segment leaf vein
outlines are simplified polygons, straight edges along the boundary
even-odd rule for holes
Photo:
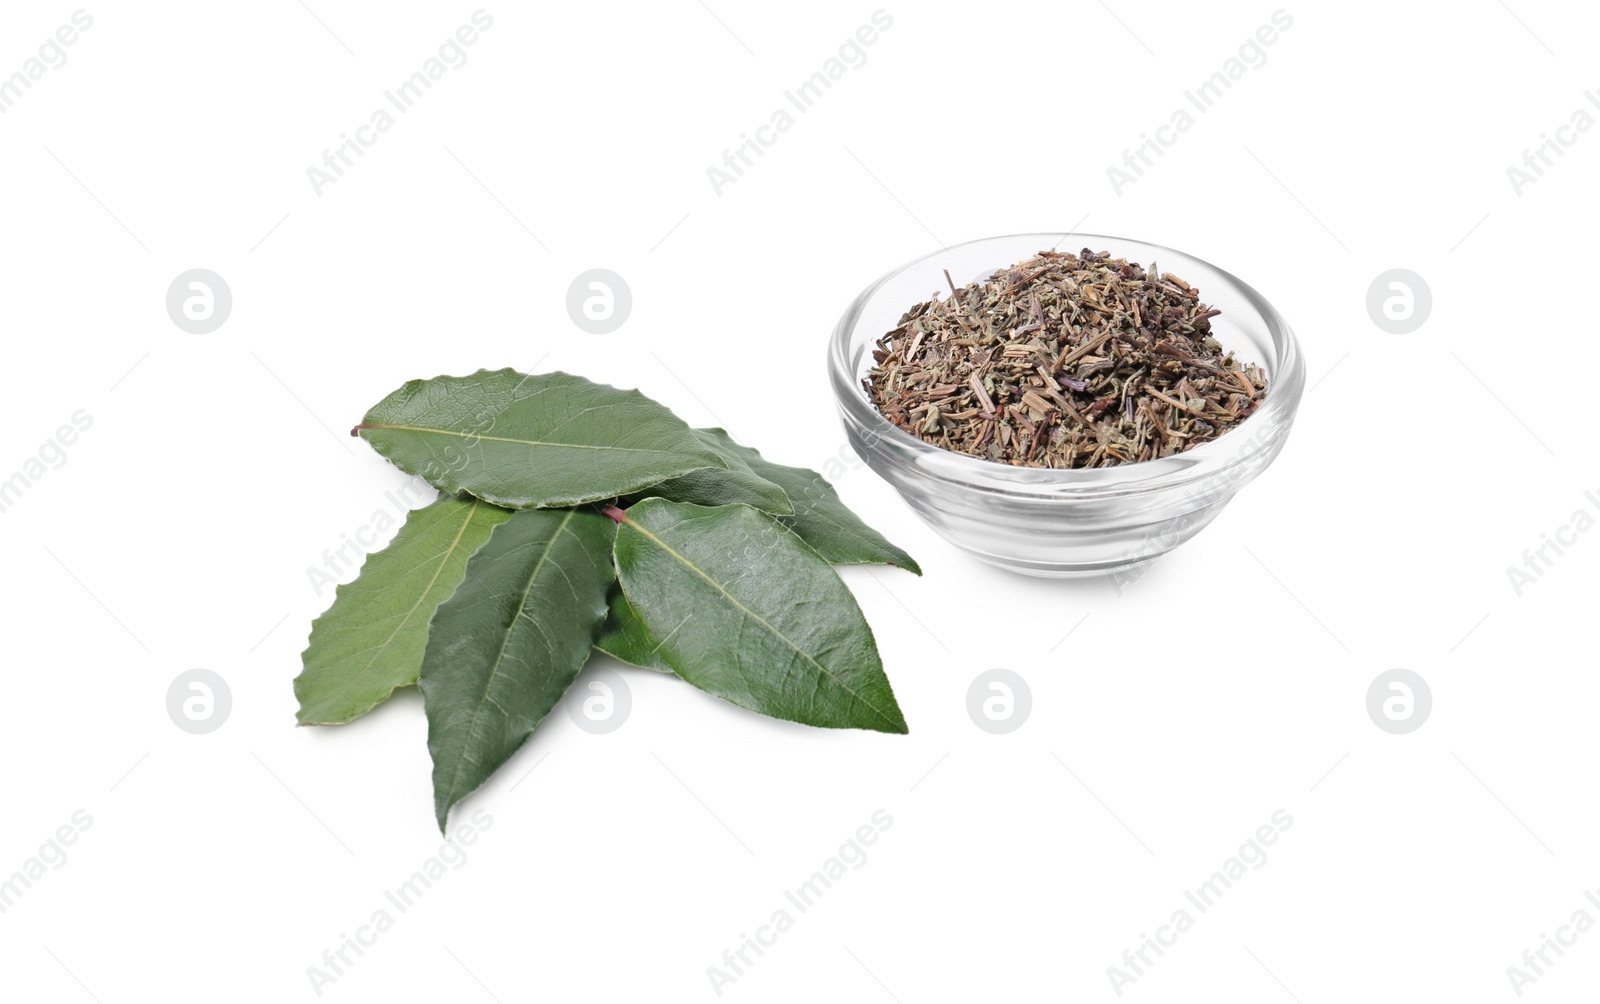
[[[471,752],[485,703],[493,703],[492,690],[500,673],[506,651],[513,633],[512,627],[525,610],[528,598],[543,566],[577,509],[568,509],[560,525],[549,537],[534,567],[530,573],[511,626],[506,629],[499,652],[484,687],[483,695],[478,702],[468,727],[464,750]],[[459,788],[464,760],[458,760],[448,791],[453,797]]]
[[[829,668],[821,663],[775,626],[750,609],[707,573],[660,538],[633,521],[628,521],[627,526],[646,537],[674,559],[699,576],[724,596],[734,606],[752,620],[761,625],[824,675],[832,679],[847,693],[890,725],[896,724],[893,718],[857,692]]]

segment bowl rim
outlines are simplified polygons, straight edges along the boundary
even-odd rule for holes
[[[853,299],[836,324],[829,343],[828,368],[834,395],[848,427],[852,421],[862,436],[897,449],[918,465],[920,475],[960,485],[1012,495],[1092,497],[1160,492],[1227,474],[1253,461],[1263,451],[1274,450],[1286,434],[1303,395],[1306,370],[1303,351],[1284,317],[1260,292],[1230,272],[1192,254],[1139,239],[1071,231],[1052,231],[989,236],[949,245],[910,260],[880,276]],[[1042,247],[1056,247],[1078,238],[1088,243],[1079,246],[1110,248],[1115,256],[1119,245],[1154,251],[1153,260],[1197,264],[1222,276],[1266,327],[1274,351],[1267,393],[1261,405],[1244,420],[1215,439],[1169,457],[1102,468],[1053,469],[1011,465],[973,457],[926,443],[892,424],[869,400],[850,364],[851,337],[861,312],[883,286],[907,271],[959,248],[1004,241],[1043,240]]]

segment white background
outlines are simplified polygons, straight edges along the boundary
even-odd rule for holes
[[[431,814],[425,717],[413,692],[344,729],[295,729],[291,682],[319,597],[306,572],[380,510],[401,476],[345,430],[404,379],[509,365],[640,387],[698,425],[721,424],[778,461],[819,467],[848,454],[824,377],[824,341],[852,295],[883,272],[945,244],[999,233],[1080,229],[1176,246],[1235,272],[1279,306],[1304,342],[1310,387],[1283,456],[1205,531],[1119,595],[1108,583],[1050,584],[986,569],[937,539],[863,466],[838,479],[844,499],[920,559],[927,574],[847,569],[912,729],[908,737],[809,730],[742,713],[669,678],[627,670],[634,710],[619,731],[590,736],[559,711],[459,815],[494,819],[467,856],[330,986],[325,1000],[716,1000],[707,973],[880,808],[894,819],[870,852],[721,996],[746,1001],[1116,1000],[1107,973],[1280,808],[1294,825],[1123,997],[1148,1002],[1514,1001],[1507,971],[1600,889],[1600,818],[1594,811],[1594,601],[1600,534],[1587,534],[1518,598],[1505,572],[1600,492],[1593,433],[1596,130],[1518,194],[1506,170],[1589,102],[1596,12],[1547,0],[1291,5],[1292,27],[1141,179],[1117,193],[1105,173],[1272,17],[1273,4],[1096,3],[887,6],[893,27],[736,183],[716,194],[705,172],[870,19],[873,5],[661,2],[489,6],[494,26],[345,176],[318,195],[305,173],[472,16],[474,5],[259,0],[248,4],[126,3],[88,9],[94,26],[0,117],[0,311],[7,377],[0,405],[0,478],[20,469],[78,408],[94,425],[0,520],[5,586],[0,877],[22,866],[77,809],[93,818],[66,857],[0,916],[0,967],[8,1000],[316,1000],[307,973],[441,845]],[[1019,672],[1032,687],[1032,716],[1009,736],[981,732],[966,715],[968,684],[995,666]],[[1400,666],[1432,684],[1433,716],[1409,736],[1380,732],[1364,710],[1368,683]],[[625,277],[635,309],[614,335],[586,335],[567,317],[566,286],[594,266]],[[230,283],[233,315],[209,336],[179,331],[163,307],[173,277],[199,266]],[[226,677],[234,709],[218,732],[190,736],[167,718],[168,684],[196,666]],[[1374,276],[1400,266],[1432,286],[1433,315],[1412,335],[1380,331],[1364,305]],[[0,76],[19,70],[75,7],[27,1],[0,10]],[[1523,993],[1544,1002],[1586,1000],[1600,981],[1600,933],[1589,932]]]

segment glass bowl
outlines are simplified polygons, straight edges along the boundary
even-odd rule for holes
[[[945,248],[886,274],[856,297],[837,324],[828,352],[830,379],[849,441],[867,465],[893,485],[913,511],[946,540],[987,563],[1022,573],[1048,577],[1086,576],[1131,570],[1186,542],[1208,524],[1231,498],[1270,464],[1286,442],[1304,388],[1305,368],[1301,349],[1283,316],[1253,288],[1217,266],[1166,247],[1116,236],[1053,233],[990,237]],[[1202,301],[1223,312],[1211,321],[1215,338],[1241,361],[1261,364],[1269,377],[1265,397],[1254,413],[1218,438],[1173,456],[1105,468],[1058,470],[1014,466],[967,456],[927,444],[894,426],[876,410],[863,387],[877,339],[897,326],[906,309],[947,288],[946,269],[958,285],[978,280],[1057,245],[1074,253],[1084,247],[1173,273],[1198,289]]]

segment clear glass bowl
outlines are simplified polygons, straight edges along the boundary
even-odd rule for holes
[[[1284,446],[1303,392],[1306,371],[1300,347],[1284,318],[1257,291],[1229,273],[1199,259],[1165,247],[1115,236],[1054,233],[990,237],[946,248],[890,272],[861,292],[839,320],[829,347],[829,375],[849,441],[865,462],[895,487],[913,511],[946,540],[986,562],[1018,572],[1047,577],[1085,576],[1126,570],[1150,561],[1189,539],[1213,519],[1234,494],[1263,471]],[[1055,470],[1012,466],[962,455],[927,444],[894,426],[877,411],[862,388],[877,338],[896,327],[906,309],[947,288],[944,270],[961,286],[1056,246],[1075,252],[1084,247],[1173,273],[1199,289],[1201,300],[1223,312],[1211,321],[1216,339],[1242,362],[1257,362],[1269,375],[1265,400],[1250,417],[1218,438],[1174,456],[1108,468]]]

